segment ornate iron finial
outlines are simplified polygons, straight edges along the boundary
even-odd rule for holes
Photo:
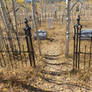
[[[80,15],[78,15],[77,20],[77,24],[80,25]]]
[[[31,28],[28,23],[28,19],[26,17],[24,21],[25,25],[24,31],[27,31],[31,29]]]
[[[28,24],[28,22],[27,18],[25,18],[24,23],[27,24]]]

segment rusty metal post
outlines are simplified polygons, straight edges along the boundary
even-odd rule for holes
[[[84,57],[84,69],[85,71],[86,59],[86,46],[85,44],[85,48]]]
[[[90,69],[91,60],[91,56],[92,52],[91,54],[92,46],[92,38],[91,36],[90,45],[90,54],[89,63],[89,67]]]
[[[25,23],[26,27],[24,29],[26,37],[25,36],[27,44],[27,45],[29,56],[31,67],[34,63],[34,68],[35,66],[35,60],[34,51],[33,47],[32,40],[31,28],[28,24],[28,21],[25,17]]]
[[[81,33],[82,25],[80,23],[80,15],[78,15],[77,22],[77,23],[74,27],[74,39],[73,37],[74,41],[74,50],[73,54],[74,52],[73,59],[73,70],[75,67],[77,71],[77,68],[79,71],[80,65],[80,52],[81,48],[80,50],[81,40]]]

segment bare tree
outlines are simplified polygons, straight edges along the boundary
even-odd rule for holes
[[[35,27],[36,26],[35,21],[35,5],[34,0],[32,0],[32,27]]]
[[[11,35],[12,29],[12,27],[13,23],[12,25],[11,20],[7,10],[6,9],[3,1],[1,0],[0,0],[0,4],[2,17],[6,30],[7,34],[7,36],[11,38],[12,37]],[[10,47],[12,51],[14,50],[13,47],[13,43],[12,39],[8,39],[9,41]]]
[[[42,0],[38,0],[40,1],[40,9],[41,21],[43,17],[43,15],[42,4]]]
[[[14,12],[15,23],[16,31],[15,29],[16,35],[16,36],[18,43],[19,51],[21,51],[20,43],[19,40],[17,32],[18,32],[18,28],[17,24],[18,26],[17,19],[16,12],[15,7],[16,9],[15,4],[15,0],[12,0],[13,14]]]
[[[25,13],[26,18],[28,18],[28,12],[27,3],[25,1],[24,5]]]
[[[70,1],[73,2],[70,0],[66,0],[66,7],[67,11],[66,18],[66,45],[65,56],[68,56],[69,50],[69,42],[70,28],[70,18],[71,20],[70,15],[74,12],[72,11],[75,6],[79,3],[82,4],[82,2],[78,0],[73,3],[71,4],[73,5],[70,5]],[[75,23],[73,21],[73,15],[72,17],[72,23]],[[74,25],[75,24],[73,24],[73,25]]]
[[[34,0],[32,0],[32,24],[37,34],[38,46],[39,54],[41,55],[40,43],[39,34],[37,30],[38,30],[36,23],[36,17],[35,19],[36,9]]]
[[[68,56],[69,50],[69,39],[70,27],[70,0],[66,0],[66,6],[67,10],[66,21],[66,45],[65,56]]]

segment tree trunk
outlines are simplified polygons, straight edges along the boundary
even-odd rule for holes
[[[15,0],[12,0],[13,13],[14,13],[15,22],[16,32],[15,30],[16,34],[16,38],[18,43],[19,51],[21,54],[21,49],[19,40],[17,32],[18,32],[18,28],[17,24],[18,26],[17,19],[15,7]]]
[[[69,53],[69,41],[70,29],[70,0],[66,0],[67,9],[66,22],[66,45],[65,56],[67,57]]]
[[[36,9],[35,8],[35,4],[34,0],[32,0],[32,23],[33,27],[35,30],[37,34],[37,38],[38,46],[39,54],[41,55],[40,43],[39,34],[37,30],[38,30],[37,27],[35,17],[35,13]]]
[[[43,15],[42,4],[42,0],[38,0],[40,1],[40,9],[41,21],[43,19]]]
[[[6,10],[5,5],[4,7],[4,2],[1,0],[0,0],[0,4],[2,17],[5,27],[7,35],[10,39],[8,39],[10,46],[11,50],[13,51],[14,50],[13,46],[13,42],[11,36],[12,38],[11,34],[11,30],[12,32],[11,28],[11,24],[9,23],[11,23],[11,19],[8,19],[9,16],[7,11]]]

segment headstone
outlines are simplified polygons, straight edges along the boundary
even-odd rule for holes
[[[57,19],[57,11],[55,11],[54,16],[55,19]]]
[[[54,28],[54,23],[53,18],[49,18],[51,19],[48,19],[48,28]]]

